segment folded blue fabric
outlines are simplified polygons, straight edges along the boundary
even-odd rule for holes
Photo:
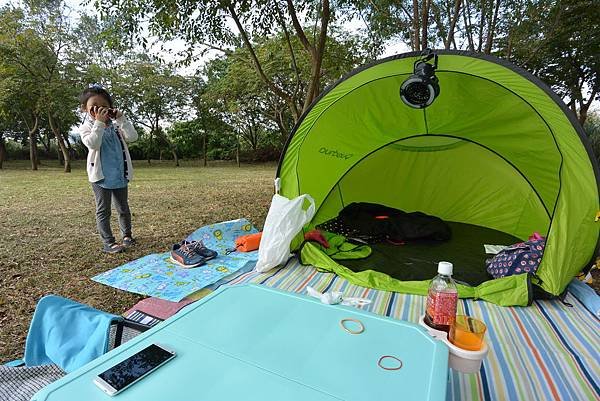
[[[44,296],[38,303],[29,330],[26,342],[24,362],[28,366],[34,366],[54,363],[67,372],[75,370],[103,354],[107,351],[110,327],[113,321],[123,320],[121,317],[104,312],[65,298],[53,295]]]
[[[585,307],[597,317],[600,318],[600,297],[593,288],[581,281],[577,279],[573,279],[568,286],[568,291],[572,293]]]

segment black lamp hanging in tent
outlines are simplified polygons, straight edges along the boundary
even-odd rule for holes
[[[413,74],[402,83],[400,90],[400,96],[403,102],[412,108],[421,109],[431,105],[440,92],[440,88],[438,79],[435,75],[435,71],[438,63],[438,56],[429,49],[427,49],[424,57],[418,60],[414,64]],[[433,64],[427,63],[432,59],[434,60]]]

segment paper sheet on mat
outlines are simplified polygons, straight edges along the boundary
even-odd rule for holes
[[[486,254],[497,254],[503,250],[509,247],[510,246],[504,245],[492,245],[484,244],[484,246]]]
[[[218,281],[227,276],[250,264],[255,265],[259,252],[235,252],[226,256],[226,250],[235,247],[235,239],[240,236],[259,231],[246,219],[239,219],[206,226],[198,229],[185,239],[190,240],[202,240],[205,246],[218,252],[219,256],[203,265],[195,268],[185,269],[169,261],[170,252],[148,255],[96,276],[92,280],[126,291],[155,297],[170,301],[178,302],[188,295]]]

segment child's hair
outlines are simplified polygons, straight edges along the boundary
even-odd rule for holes
[[[113,108],[113,102],[112,98],[108,92],[99,84],[92,84],[87,88],[83,90],[79,97],[80,106],[82,110],[85,110],[87,103],[90,98],[94,96],[99,95],[105,98],[108,102],[110,107]]]

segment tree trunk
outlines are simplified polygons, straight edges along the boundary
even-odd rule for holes
[[[64,133],[61,132],[61,134],[67,149],[71,160],[73,159],[73,155],[75,152],[69,141],[69,139],[68,134]]]
[[[279,129],[280,133],[280,140],[282,147],[285,146],[285,143],[289,135],[289,133],[285,125],[284,120],[284,116],[282,111],[278,111],[277,114],[278,114],[278,118],[274,119]]]
[[[58,145],[56,149],[57,151],[57,157],[61,166],[64,166],[64,158],[62,154],[59,146]]]
[[[455,42],[454,41],[454,32],[457,21],[459,17],[460,10],[461,4],[461,0],[456,0],[454,10],[454,12],[451,20],[447,38],[445,42],[445,47],[447,50],[450,49],[450,44]]]
[[[468,42],[469,49],[470,51],[474,51],[474,42],[472,32],[471,11],[470,6],[468,2],[468,0],[465,0],[465,7],[463,7],[463,17],[465,26],[465,30]]]
[[[253,154],[257,155],[256,154],[258,149],[258,132],[256,128],[255,128],[251,130],[251,139],[250,143]]]
[[[509,60],[511,60],[512,50],[512,30],[509,30],[507,43],[506,58]]]
[[[311,54],[312,72],[311,82],[308,89],[303,108],[302,113],[306,112],[312,103],[314,99],[316,99],[321,90],[321,71],[322,63],[326,47],[327,34],[329,21],[331,16],[330,9],[329,0],[322,0],[321,3],[322,8],[321,17],[321,25],[318,40],[314,46],[314,50]]]
[[[413,46],[413,51],[417,51],[420,50],[420,40],[419,17],[419,13],[418,0],[413,0],[413,39],[414,37]]]
[[[204,158],[203,165],[205,167],[207,167],[207,134],[206,130],[203,136],[203,160]]]
[[[599,88],[594,88],[589,97],[587,102],[583,100],[582,96],[579,98],[582,99],[578,101],[580,106],[579,109],[579,113],[576,113],[576,115],[582,127],[587,119],[589,109],[599,90]]]
[[[147,153],[147,161],[150,166],[151,163],[151,156],[153,141],[153,137],[154,129],[151,129],[150,131],[149,144],[148,142]]]
[[[3,162],[6,158],[6,149],[5,145],[4,138],[0,137],[0,169],[4,168],[3,167]]]
[[[159,161],[162,161],[163,156],[163,152],[162,148],[159,152]]]
[[[502,0],[496,0],[496,5],[494,11],[493,17],[489,28],[486,40],[485,53],[486,54],[491,54],[492,46],[495,33],[495,29],[496,27],[498,14],[501,1]]]
[[[171,151],[173,155],[175,162],[176,167],[179,167],[180,166],[178,157],[176,152],[175,149],[171,149]]]
[[[569,108],[570,108],[574,115],[578,115],[576,107],[576,103],[575,100],[572,100],[567,104]]]
[[[42,137],[40,137],[40,141],[43,145],[45,150],[48,155],[50,154],[50,150],[51,140],[49,136],[50,135],[45,135]]]
[[[479,22],[478,43],[477,51],[480,52],[482,51],[483,43],[483,32],[485,24],[485,15],[486,11],[485,9],[487,0],[483,0],[481,3],[480,18]]]
[[[587,118],[588,114],[588,108],[584,107],[581,107],[579,113],[578,119],[581,125],[583,126]]]
[[[240,135],[236,134],[236,162],[238,167],[241,167],[240,160],[240,147],[239,136]]]
[[[64,159],[64,173],[71,173],[70,157],[69,153],[64,142],[63,137],[57,126],[55,126],[54,121],[50,113],[48,113],[48,119],[50,127],[54,134]]]
[[[36,170],[38,169],[37,150],[37,144],[36,131],[30,131],[29,134],[30,155],[30,159],[32,168],[32,170]]]
[[[320,90],[320,74],[323,56],[322,51],[320,54],[316,54],[311,60],[311,81],[307,90],[301,114],[305,112],[309,107],[317,96]]]
[[[39,118],[36,114],[34,117],[35,119],[33,128],[28,130],[29,140],[30,144],[30,158],[32,170],[38,170],[37,142],[37,133]]]
[[[425,50],[428,46],[428,34],[429,20],[428,22],[429,14],[429,1],[431,0],[423,0],[422,17],[422,22],[421,45],[421,50]]]

